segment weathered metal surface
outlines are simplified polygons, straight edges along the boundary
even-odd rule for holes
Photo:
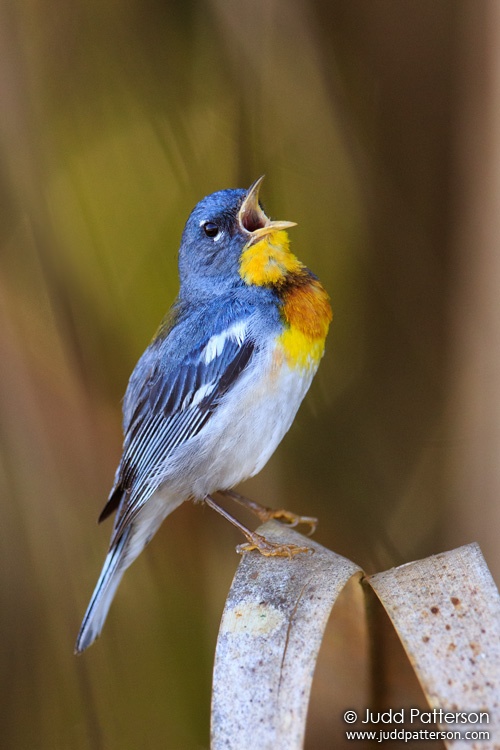
[[[222,618],[215,659],[212,706],[212,750],[243,750],[247,748],[300,750],[303,746],[308,704],[314,670],[323,635],[333,604],[349,579],[355,575],[361,576],[361,570],[357,565],[272,520],[257,530],[272,541],[310,546],[314,553],[298,555],[292,558],[265,558],[257,553],[245,554],[234,578]]]
[[[461,717],[454,727],[450,722],[440,721],[441,730],[478,731],[484,730],[490,733],[489,740],[458,740],[445,742],[448,747],[473,749],[500,748],[500,596],[478,545],[471,544],[466,546],[377,574],[368,579],[390,617],[407,653],[431,707],[444,712],[471,714],[487,713],[489,718],[465,726]]]
[[[348,580],[363,575],[358,566],[273,520],[258,530],[272,541],[310,546],[315,554],[298,555],[292,559],[280,558],[268,559],[257,553],[246,554],[237,571],[226,604],[221,624],[215,660],[212,708],[212,750],[244,750],[248,748],[300,750],[303,746],[308,705],[313,675],[322,639],[332,607]],[[367,579],[390,617],[418,678],[441,731],[461,731],[463,740],[445,739],[445,744],[454,750],[500,750],[500,598],[478,545],[467,546],[395,568]],[[490,733],[488,739],[465,738],[466,731]],[[413,728],[435,730],[435,724],[415,720]],[[456,713],[454,724],[443,716]],[[462,716],[472,719],[467,725]]]

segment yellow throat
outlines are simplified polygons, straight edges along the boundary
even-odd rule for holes
[[[269,285],[274,286],[285,280],[288,275],[300,272],[305,267],[290,251],[288,233],[284,230],[276,230],[270,232],[257,241],[245,248],[241,256],[239,272],[241,277],[246,284],[260,286]]]
[[[290,252],[288,235],[285,230],[276,230],[265,235],[261,239],[245,248],[242,254],[240,264],[240,275],[247,285],[270,286],[275,288],[280,299],[280,308],[284,329],[278,338],[278,350],[286,360],[289,366],[304,369],[317,368],[324,351],[324,344],[332,316],[328,295],[320,283],[300,261]]]

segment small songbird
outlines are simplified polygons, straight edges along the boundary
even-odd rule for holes
[[[180,291],[153,340],[136,365],[129,382],[123,404],[124,446],[111,493],[99,521],[117,511],[108,554],[78,635],[75,652],[82,653],[99,635],[121,578],[171,512],[187,499],[204,502],[236,525],[248,540],[237,551],[257,550],[265,555],[293,555],[308,548],[276,544],[247,529],[214,500],[213,493],[224,494],[254,510],[261,520],[280,517],[292,525],[302,522],[315,526],[315,519],[261,506],[232,491],[233,487],[261,470],[287,432],[318,368],[332,315],[328,296],[318,279],[290,251],[287,229],[295,223],[269,220],[259,202],[260,177],[248,190],[231,189],[213,193],[199,202],[188,219],[182,237],[179,254]]]

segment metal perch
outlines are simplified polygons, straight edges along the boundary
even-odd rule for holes
[[[322,639],[332,607],[346,584],[352,577],[363,578],[360,567],[274,520],[257,529],[273,542],[309,546],[314,553],[270,560],[253,553],[245,554],[235,575],[222,617],[215,658],[212,705],[212,750],[245,750],[250,748],[299,750],[303,748],[309,699],[314,671]],[[490,740],[477,742],[445,741],[446,747],[491,750],[500,746],[500,597],[478,546],[473,544],[378,574],[367,579],[391,618],[431,707],[446,709],[488,712],[489,722],[479,727],[489,732]],[[440,728],[450,730],[450,725],[440,724]]]

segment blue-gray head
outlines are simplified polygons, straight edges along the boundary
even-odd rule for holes
[[[227,293],[231,288],[243,283],[239,274],[239,263],[243,250],[270,232],[294,226],[293,222],[279,221],[270,221],[259,202],[259,190],[263,177],[260,177],[248,190],[240,189],[228,189],[211,194],[200,201],[193,210],[184,229],[179,252],[180,296],[184,298],[194,295],[198,297]]]

